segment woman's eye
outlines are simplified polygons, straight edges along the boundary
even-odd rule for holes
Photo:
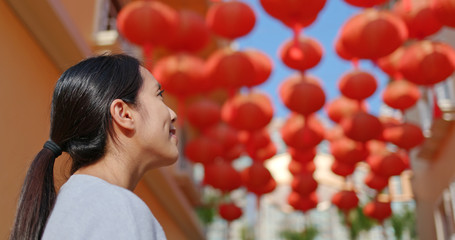
[[[164,97],[163,96],[164,90],[160,90],[158,94],[158,96]]]

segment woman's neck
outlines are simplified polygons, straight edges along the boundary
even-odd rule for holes
[[[127,163],[131,163],[130,159],[122,158],[114,156],[108,154],[93,164],[81,168],[76,171],[75,174],[84,174],[94,176],[104,180],[110,183],[133,191],[140,179],[142,175],[138,170],[131,167],[132,164]]]

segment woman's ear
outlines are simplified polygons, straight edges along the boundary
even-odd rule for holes
[[[125,129],[132,130],[134,129],[133,109],[126,103],[122,100],[118,99],[115,99],[111,104],[110,108],[110,112],[114,123],[120,127]]]

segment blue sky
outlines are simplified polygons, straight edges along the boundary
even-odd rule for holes
[[[362,9],[350,6],[342,0],[327,0],[325,7],[320,13],[316,21],[311,25],[303,30],[303,34],[316,39],[323,45],[324,53],[322,60],[315,68],[309,70],[308,73],[320,79],[324,90],[326,94],[326,104],[331,100],[341,95],[337,86],[339,78],[346,72],[353,69],[351,63],[343,60],[336,54],[333,46],[338,34],[340,28],[348,18],[358,13]],[[259,0],[244,0],[244,2],[250,5],[256,13],[256,24],[252,32],[244,37],[238,39],[237,42],[241,50],[247,48],[255,48],[267,53],[274,63],[274,68],[271,77],[263,84],[257,87],[259,89],[268,93],[272,99],[275,109],[275,116],[280,118],[285,117],[289,114],[289,110],[283,105],[278,95],[278,91],[280,83],[296,72],[283,64],[278,56],[278,52],[280,47],[285,41],[293,36],[292,30],[288,28],[277,20],[267,15],[261,6]],[[381,102],[381,93],[386,83],[387,79],[385,75],[376,67],[368,61],[360,61],[360,68],[374,74],[378,81],[378,88],[373,96],[367,99],[369,110],[373,115],[378,115]],[[324,114],[323,110],[318,113]]]

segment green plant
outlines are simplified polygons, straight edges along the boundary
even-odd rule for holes
[[[197,215],[203,224],[206,226],[210,225],[214,220],[216,215],[217,215],[217,211],[216,207],[222,196],[219,196],[219,194],[215,192],[205,191],[204,190],[203,195],[202,203],[198,206],[195,209]]]
[[[215,208],[211,206],[205,205],[200,206],[196,207],[196,213],[199,218],[203,224],[207,226],[208,225],[212,223],[215,217],[216,213]]]
[[[280,237],[285,239],[288,240],[311,240],[315,239],[319,232],[317,228],[313,226],[307,226],[303,231],[285,230],[284,230],[280,233]]]
[[[357,207],[353,209],[348,212],[344,212],[340,211],[339,212],[342,218],[342,223],[348,228],[350,237],[351,240],[356,240],[359,236],[362,231],[369,231],[376,223],[371,219],[364,215],[362,208],[362,207],[358,206]]]
[[[244,224],[240,230],[241,231],[240,234],[241,240],[254,240],[254,228],[251,226],[245,225]]]
[[[394,230],[394,233],[397,240],[401,240],[403,237],[403,232],[408,231],[411,238],[411,239],[415,239],[417,238],[416,227],[416,223],[415,212],[412,210],[406,205],[403,209],[403,211],[399,214],[394,214],[391,218],[391,223]]]

